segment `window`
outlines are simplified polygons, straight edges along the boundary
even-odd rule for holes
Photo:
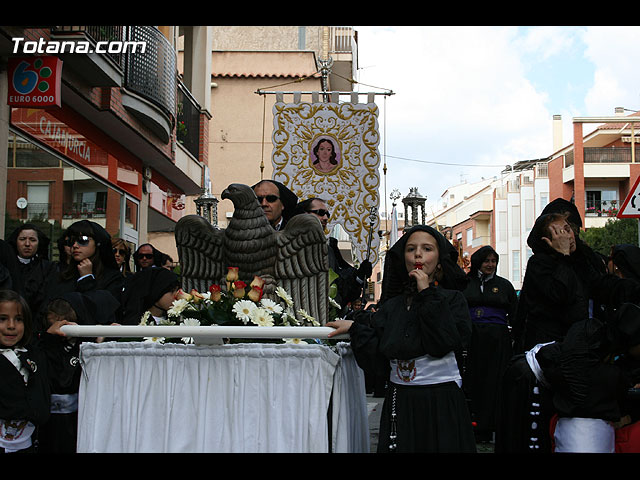
[[[519,237],[520,235],[520,209],[519,205],[514,205],[516,206],[512,206],[512,224],[511,235],[514,237]]]
[[[617,197],[617,190],[612,188],[604,188],[600,189],[587,190],[585,193],[586,205],[586,215],[600,215],[607,212],[613,208],[619,207]]]
[[[524,204],[525,208],[524,216],[525,220],[525,226],[526,232],[530,232],[535,222],[535,212],[534,199],[526,199]]]
[[[548,193],[541,193],[540,196],[540,206],[539,211],[542,212],[542,211],[546,206],[548,203]]]
[[[473,228],[470,228],[466,230],[466,245],[467,247],[471,247],[473,242]]]
[[[520,282],[520,251],[515,250],[513,251],[512,252],[512,274],[511,278],[512,282]]]
[[[498,241],[503,242],[507,241],[507,211],[499,211],[498,214],[498,223],[497,227],[498,233]]]
[[[30,219],[39,218],[42,220],[48,220],[49,204],[49,183],[39,183],[35,184],[29,183],[27,186],[27,199],[28,203],[27,210],[27,217]]]

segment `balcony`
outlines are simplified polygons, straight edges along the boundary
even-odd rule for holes
[[[94,52],[86,54],[64,52],[59,55],[67,66],[93,86],[100,87],[123,87],[123,105],[149,127],[163,142],[168,143],[175,124],[176,110],[176,91],[177,79],[176,52],[173,47],[157,28],[149,26],[58,26],[52,28],[52,39],[68,42],[89,42],[93,47]],[[106,42],[102,47],[108,53],[95,53],[96,46],[101,42]]]
[[[72,203],[63,203],[63,218],[68,219],[102,218],[106,217],[106,207],[103,203],[98,204],[94,202],[72,202]]]
[[[177,140],[195,159],[199,158],[200,117],[201,108],[181,81],[178,85],[178,107],[177,112],[176,135]]]
[[[587,199],[586,204],[585,215],[591,217],[614,217],[618,214],[618,209],[621,203],[619,200],[593,200]]]
[[[584,147],[584,164],[604,163],[606,164],[613,163],[631,163],[632,159],[631,151],[631,147]],[[564,164],[565,168],[572,166],[574,163],[574,152],[570,151],[565,156],[565,160]],[[640,161],[640,148],[636,145],[635,154],[636,162]]]
[[[75,53],[76,47],[71,51],[64,50],[58,56],[63,60],[65,67],[71,69],[91,85],[109,87],[118,87],[122,86],[125,63],[125,55],[121,53],[97,53],[93,52],[85,54]],[[99,42],[117,42],[124,41],[126,37],[126,27],[122,26],[57,26],[51,28],[51,38],[56,41],[67,42],[76,46],[83,43],[88,42],[94,49]]]

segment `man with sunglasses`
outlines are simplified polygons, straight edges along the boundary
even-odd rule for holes
[[[272,180],[263,180],[252,186],[265,215],[272,226],[275,230],[282,230],[289,219],[293,216],[298,200],[297,196],[282,183]]]
[[[367,260],[363,261],[358,269],[349,264],[342,256],[338,246],[338,242],[336,238],[330,236],[328,239],[328,257],[330,269],[338,276],[333,282],[337,288],[337,294],[335,300],[341,305],[343,314],[345,312],[350,302],[354,301],[362,296],[365,280],[372,274],[372,268],[371,263]],[[313,197],[299,203],[296,209],[296,214],[304,213],[313,215],[318,218],[323,228],[326,229],[330,216],[330,212],[324,199]]]
[[[150,244],[146,242],[146,244],[141,245],[133,255],[136,268],[136,272],[137,271],[155,266],[161,266],[161,257],[162,253]]]

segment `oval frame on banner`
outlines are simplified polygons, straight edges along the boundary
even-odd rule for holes
[[[301,201],[313,197],[324,198],[332,213],[325,233],[329,233],[338,223],[349,235],[355,260],[359,263],[368,258],[374,265],[378,259],[379,234],[379,193],[380,181],[379,168],[380,164],[378,118],[379,109],[375,103],[359,103],[305,102],[287,103],[277,100],[273,107],[274,123],[272,138],[274,147],[272,155],[273,179],[281,182],[293,191]],[[330,141],[333,145],[336,163],[329,164],[321,158],[323,152],[314,153],[314,147],[322,142],[325,152]]]

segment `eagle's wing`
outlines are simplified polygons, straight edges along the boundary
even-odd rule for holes
[[[212,283],[219,283],[224,274],[223,247],[224,230],[217,229],[199,215],[187,215],[178,221],[175,228],[175,239],[181,267],[182,287],[187,293],[192,289],[202,292],[206,292]]]
[[[328,251],[327,240],[319,220],[314,215],[297,215],[292,217],[282,231],[276,232],[277,254],[275,265],[275,276],[278,282],[292,297],[296,310],[301,308],[323,325],[327,321],[329,288],[328,275]],[[301,320],[300,315],[295,315]]]

